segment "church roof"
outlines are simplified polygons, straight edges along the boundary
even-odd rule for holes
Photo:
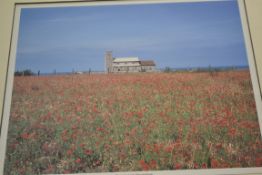
[[[143,66],[155,66],[155,64],[153,60],[142,60],[144,61],[140,61],[142,67]]]
[[[115,58],[113,61],[114,63],[119,62],[138,62],[139,61],[138,57],[123,57],[119,58]]]

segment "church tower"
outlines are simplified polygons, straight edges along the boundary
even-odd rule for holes
[[[112,55],[112,51],[107,51],[105,55],[105,72],[107,73],[111,73],[112,71],[112,64],[113,60]]]

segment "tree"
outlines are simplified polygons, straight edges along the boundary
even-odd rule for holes
[[[21,71],[17,71],[15,72],[15,76],[31,76],[36,75],[29,69],[28,69]]]
[[[169,67],[165,67],[164,72],[168,73],[173,71],[172,70],[170,67]]]

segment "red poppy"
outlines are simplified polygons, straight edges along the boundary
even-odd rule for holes
[[[73,152],[70,148],[67,152],[67,155],[72,155],[73,153]]]
[[[157,165],[157,162],[155,160],[151,160],[149,164],[151,165],[149,166],[153,169],[156,169]]]
[[[148,171],[149,170],[149,166],[144,160],[140,160],[139,162],[141,167],[144,171]]]
[[[262,158],[261,157],[257,157],[255,161],[256,163],[257,168],[258,167],[261,167],[262,165]]]
[[[182,165],[178,163],[175,164],[175,169],[181,169],[182,167]]]
[[[202,168],[207,168],[207,164],[205,163],[203,163],[202,166]]]
[[[81,161],[80,157],[79,159],[78,157],[75,161],[75,163],[79,164]]]
[[[171,153],[173,151],[174,147],[173,145],[170,145],[166,147],[165,150],[166,152]]]
[[[85,149],[85,154],[88,155],[92,155],[93,151],[88,149],[86,151]]]
[[[213,159],[211,161],[211,167],[213,168],[217,168],[219,166],[219,162],[217,160]]]
[[[30,138],[30,134],[26,133],[22,133],[21,136],[21,138],[25,139],[29,139]]]

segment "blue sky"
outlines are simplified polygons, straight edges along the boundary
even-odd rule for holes
[[[237,1],[232,1],[208,2],[186,3],[170,3],[135,5],[120,5],[100,6],[45,8],[26,8],[21,11],[18,45],[16,64],[16,70],[30,69],[35,72],[39,70],[46,73],[55,71],[60,72],[82,71],[91,69],[94,70],[104,70],[104,57],[105,51],[109,50],[113,51],[113,57],[125,57],[134,56],[143,59],[154,59],[158,68],[170,67],[174,68],[185,67],[228,66],[248,65],[247,60]]]

